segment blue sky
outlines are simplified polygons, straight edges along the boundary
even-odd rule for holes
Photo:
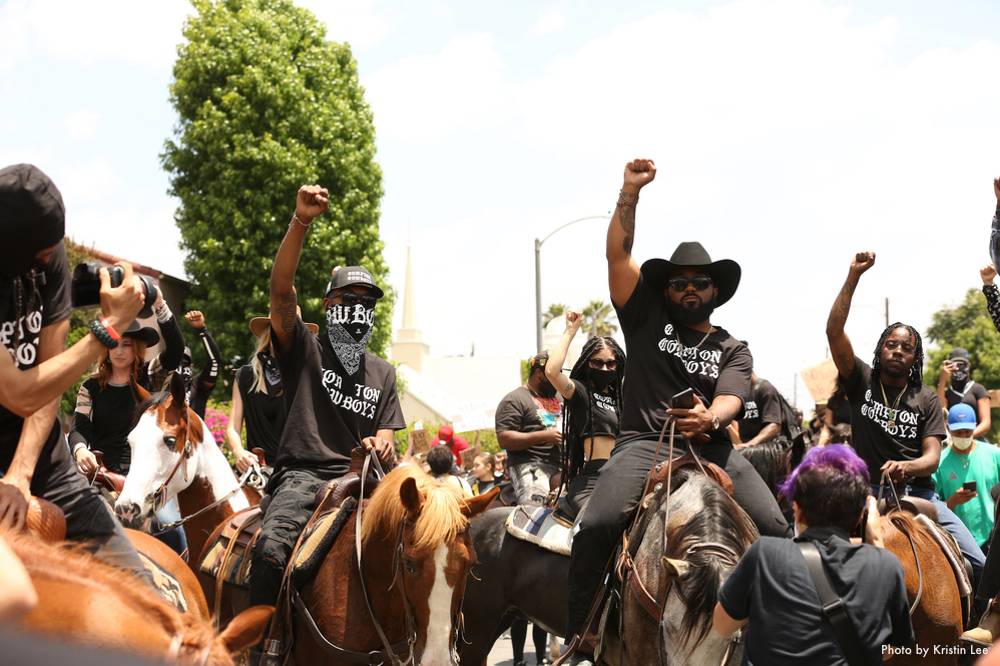
[[[373,112],[386,192],[381,225],[394,285],[401,288],[406,245],[413,246],[419,322],[435,354],[465,353],[528,355],[533,345],[532,240],[572,218],[606,212],[615,202],[623,163],[636,155],[655,158],[660,172],[639,203],[636,257],[669,256],[678,241],[700,239],[714,256],[735,258],[744,266],[744,280],[737,297],[717,314],[718,323],[752,344],[759,371],[791,396],[795,371],[824,358],[824,320],[854,250],[875,249],[880,257],[859,290],[849,329],[862,356],[867,356],[880,331],[883,298],[890,298],[891,316],[925,328],[932,312],[976,284],[994,203],[990,179],[1000,173],[998,2],[759,0],[609,3],[327,2],[302,2],[327,24],[330,38],[351,42]],[[175,118],[166,98],[174,52],[188,5],[183,2],[5,0],[0,9],[0,162],[33,161],[53,176],[66,197],[69,232],[81,241],[176,274],[183,271],[166,179],[157,159]],[[586,222],[554,236],[543,248],[543,301],[579,304],[606,296],[602,222]]]

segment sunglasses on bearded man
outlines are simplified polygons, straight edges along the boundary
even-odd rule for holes
[[[680,292],[686,290],[689,284],[694,286],[695,290],[702,291],[711,287],[714,283],[712,277],[702,276],[698,276],[693,278],[679,277],[672,277],[667,280],[667,284],[673,291]]]

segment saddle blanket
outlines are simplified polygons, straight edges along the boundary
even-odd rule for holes
[[[572,540],[575,530],[573,526],[557,518],[552,508],[522,505],[516,507],[507,518],[505,525],[508,534],[516,538],[536,545],[544,549],[560,555],[569,556],[571,552]]]
[[[158,591],[163,599],[175,607],[179,612],[186,613],[188,609],[188,604],[180,584],[172,575],[143,553],[139,552],[139,556],[145,568],[149,572]]]

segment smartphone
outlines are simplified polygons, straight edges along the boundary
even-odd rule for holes
[[[974,481],[968,481],[964,483],[962,487],[966,490],[971,492],[975,492],[977,488],[977,482],[973,480]]]
[[[689,388],[674,395],[671,399],[671,408],[678,409],[693,409],[695,405],[694,392],[692,388]]]

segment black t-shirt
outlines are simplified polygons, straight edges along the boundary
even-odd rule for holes
[[[239,393],[243,403],[244,420],[247,433],[246,450],[257,448],[263,449],[267,463],[274,464],[286,418],[286,406],[283,396],[274,396],[254,390],[255,379],[252,366],[246,365],[238,370],[236,379]]]
[[[275,463],[274,483],[285,469],[308,469],[325,478],[335,478],[346,473],[349,466],[351,449],[360,446],[363,438],[373,436],[380,429],[402,430],[405,424],[396,391],[396,372],[391,364],[370,353],[365,353],[362,367],[355,376],[350,376],[342,367],[323,335],[317,336],[308,331],[298,318],[288,350],[281,349],[276,335],[272,337],[281,374],[287,414]]]
[[[547,428],[561,429],[561,403],[559,397],[545,398],[534,395],[526,386],[520,386],[509,393],[500,401],[495,414],[495,429],[498,435],[503,432],[510,431],[525,433],[538,432]],[[559,447],[555,445],[547,446],[535,446],[522,450],[508,452],[508,465],[517,465],[532,462],[541,462],[557,465],[562,461]]]
[[[115,473],[128,474],[131,452],[128,437],[133,425],[137,401],[133,388],[129,385],[116,385],[108,384],[102,389],[97,377],[91,377],[83,383],[78,394],[72,429],[69,436],[70,445],[75,448],[78,443],[86,443],[90,449],[103,453],[103,465]]]
[[[693,388],[708,408],[717,395],[733,395],[745,403],[749,398],[753,361],[749,349],[717,325],[709,335],[673,323],[670,319],[663,293],[648,287],[641,276],[635,290],[624,306],[616,309],[626,343],[627,355],[621,423],[621,436],[627,439],[639,434],[658,433],[664,423],[666,409],[672,396],[688,388]],[[723,431],[711,433],[713,441],[730,443]]]
[[[881,466],[889,460],[913,460],[922,456],[922,440],[926,437],[945,438],[945,427],[938,397],[931,388],[923,385],[919,387],[908,386],[903,389],[887,386],[882,387],[877,380],[873,384],[871,367],[856,357],[853,375],[844,383],[851,408],[852,445],[868,465],[872,484],[881,483]],[[933,480],[928,476],[913,479],[914,485],[933,488]]]
[[[976,415],[977,423],[979,418],[978,401],[983,398],[990,398],[988,391],[979,383],[972,381],[967,381],[964,386],[957,389],[952,385],[948,386],[945,391],[945,397],[947,401],[947,408],[949,409],[957,404],[963,403],[972,407]]]
[[[64,246],[60,244],[45,267],[13,279],[0,279],[0,342],[14,360],[19,369],[28,369],[37,366],[41,328],[68,319],[71,310],[69,274]],[[14,455],[21,433],[23,418],[0,406],[0,469],[6,470]],[[60,430],[54,426],[45,447],[51,446],[58,437]],[[17,300],[23,304],[19,319],[17,315]]]
[[[736,620],[749,619],[743,663],[758,666],[776,666],[807,663],[811,666],[847,666],[830,624],[823,617],[818,595],[799,546],[791,539],[762,536],[745,553],[720,590],[719,601],[727,613]],[[843,601],[853,626],[873,665],[882,663],[882,645],[908,646],[913,640],[903,570],[895,556],[888,551],[864,544],[852,545],[846,533],[834,528],[809,528],[801,535],[816,544],[834,590]]]
[[[619,417],[615,397],[611,392],[600,392],[589,389],[583,382],[573,379],[575,390],[569,404],[573,414],[572,420],[576,437],[583,439],[601,435],[617,437],[619,433]]]
[[[738,422],[741,441],[746,442],[756,437],[766,424],[775,424],[781,426],[783,421],[781,399],[775,387],[768,380],[760,379],[757,384],[752,387],[751,399],[745,403],[743,416]]]

